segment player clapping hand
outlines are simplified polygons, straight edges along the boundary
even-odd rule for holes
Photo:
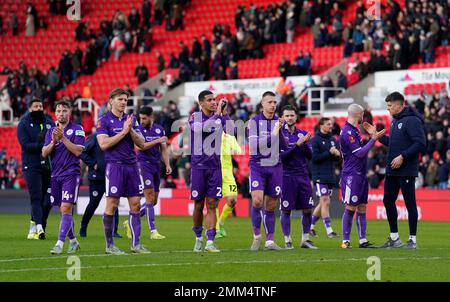
[[[303,136],[300,138],[298,140],[296,144],[298,145],[296,146],[300,146],[305,143],[311,140],[312,136],[310,132],[309,132],[304,136]]]

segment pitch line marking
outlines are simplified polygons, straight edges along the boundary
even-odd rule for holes
[[[36,257],[22,258],[4,259],[0,259],[0,263],[15,262],[27,261],[42,260],[65,259],[70,255],[62,255],[60,256]],[[151,252],[150,256],[151,255],[158,254],[183,253],[193,253],[193,250],[177,250],[173,251],[159,251]],[[102,253],[100,254],[77,254],[75,255],[81,258],[84,257],[118,257],[115,255],[111,255]],[[233,252],[250,251],[249,249],[222,249],[223,252]],[[128,253],[124,255],[120,255],[121,257],[128,256],[140,256],[132,253]],[[446,248],[437,248],[437,250],[449,250]],[[427,248],[422,248],[419,250],[424,250]],[[323,250],[328,250],[327,248]],[[287,251],[289,250],[284,250]],[[407,258],[410,259],[412,258]]]
[[[320,260],[316,259],[306,260],[280,261],[259,260],[243,261],[218,261],[210,263],[214,265],[223,264],[260,264],[264,263],[277,264],[294,264],[298,263],[325,262],[358,261],[366,261],[368,258],[349,258],[347,259],[328,259]],[[98,269],[121,268],[155,267],[170,266],[181,266],[204,265],[206,262],[185,262],[183,263],[147,263],[141,264],[119,265],[111,265],[89,266],[80,267],[80,269]],[[19,272],[40,271],[66,270],[69,268],[66,266],[64,267],[31,268],[19,269],[12,269],[0,270],[0,273],[10,273]],[[437,260],[450,259],[450,257],[412,257],[414,258],[406,257],[393,257],[391,258],[383,258],[383,260],[397,261],[400,260]]]

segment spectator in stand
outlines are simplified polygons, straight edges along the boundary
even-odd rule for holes
[[[167,1],[163,0],[155,0],[154,3],[154,17],[156,24],[161,25],[163,20],[164,10],[164,3]]]
[[[87,32],[86,32],[88,28],[88,22],[79,21],[79,23],[77,26],[75,30],[75,37],[77,41],[85,41],[89,39]]]
[[[156,52],[157,60],[157,68],[158,72],[162,72],[165,68],[165,62],[164,58],[160,52],[160,51],[157,50]]]
[[[10,26],[11,27],[13,36],[16,36],[18,33],[18,18],[15,12],[13,12],[11,17]]]
[[[181,4],[175,2],[172,8],[172,10],[174,21],[174,30],[178,30],[179,29],[184,30],[183,18],[184,14],[183,8]]]
[[[151,26],[151,18],[152,8],[152,4],[150,0],[144,0],[142,4],[141,10],[142,10],[143,23],[144,27],[150,28]]]
[[[170,55],[169,68],[179,68],[180,64],[179,60],[175,57],[174,53],[171,53]]]
[[[140,15],[138,11],[134,5],[133,6],[129,15],[128,19],[130,26],[131,30],[137,31],[139,27],[140,23]]]
[[[110,47],[111,51],[113,51],[115,55],[115,61],[117,61],[119,60],[122,53],[126,50],[124,41],[123,40],[119,35],[117,35],[112,39]]]
[[[139,85],[142,84],[148,80],[149,76],[148,68],[146,67],[142,61],[140,61],[136,68],[135,72],[135,76],[139,79],[138,80]]]
[[[32,3],[32,1],[28,1],[27,7],[26,9],[27,19],[29,14],[30,16],[31,14],[33,20],[34,28],[38,28],[39,22],[39,18],[38,13],[36,9]]]
[[[35,26],[34,16],[33,15],[29,13],[26,18],[26,36],[34,36],[36,32],[35,31],[36,27]]]
[[[335,74],[337,79],[337,83],[336,87],[338,88],[342,88],[347,89],[348,84],[347,83],[347,79],[345,75],[339,69]]]
[[[445,157],[439,162],[438,175],[438,182],[439,180],[438,187],[440,189],[448,189],[449,187],[450,167],[450,150],[447,150]]]

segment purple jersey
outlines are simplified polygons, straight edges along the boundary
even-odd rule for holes
[[[201,169],[221,169],[220,155],[222,135],[226,120],[229,119],[228,115],[222,116],[216,114],[209,116],[205,115],[202,111],[193,113],[189,119],[190,132],[191,138],[191,162],[192,168]]]
[[[287,139],[288,143],[287,147],[282,148],[281,152],[281,156],[283,165],[283,176],[304,175],[309,175],[308,164],[308,160],[312,159],[312,148],[309,142],[300,146],[300,147],[296,145],[297,141],[304,136],[306,136],[307,132],[303,130],[295,128],[294,132],[290,133],[288,129],[288,125],[286,124],[282,131],[283,136]]]
[[[105,162],[110,163],[134,164],[137,162],[136,155],[134,147],[134,143],[131,137],[131,134],[127,134],[124,138],[115,145],[109,149],[105,150]],[[107,135],[108,137],[112,137],[121,132],[123,128],[124,124],[127,119],[128,115],[124,113],[122,117],[120,118],[116,116],[110,111],[103,115],[98,122],[97,129],[97,136],[103,135]],[[139,126],[135,118],[134,117],[133,128],[137,133],[140,133]]]
[[[161,156],[160,149],[160,144],[158,144],[147,150],[143,151],[138,151],[137,158],[139,162],[147,162],[147,163],[157,167],[159,166]],[[146,128],[141,125],[139,127],[140,131],[144,137],[146,143],[160,138],[165,136],[165,130],[159,125],[154,123],[148,128]]]
[[[355,153],[359,152],[364,146],[359,130],[348,122],[347,121],[341,131],[340,140],[341,149],[343,160],[343,166],[342,175],[361,175],[365,176],[367,171],[367,157],[362,158]]]
[[[52,170],[52,177],[66,176],[71,175],[80,175],[80,159],[67,149],[60,139],[56,143],[52,153],[50,154],[51,158]],[[63,130],[64,136],[74,144],[84,147],[85,139],[85,134],[83,129],[80,125],[73,123],[69,122]],[[56,127],[52,127],[46,134],[44,146],[46,146],[50,144],[52,140],[52,135],[55,128]]]
[[[287,143],[283,136],[284,135],[272,136],[272,131],[276,123],[279,119],[277,115],[274,115],[272,119],[267,119],[262,112],[250,120],[248,126],[248,135],[250,150],[250,161],[251,163],[263,166],[274,166],[281,163],[280,155],[280,150],[287,147]],[[278,148],[276,145],[273,149],[271,144],[278,144]],[[264,162],[260,161],[264,158]]]

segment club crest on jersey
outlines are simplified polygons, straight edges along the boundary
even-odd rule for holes
[[[289,205],[289,201],[285,200],[282,202],[283,206],[284,207],[288,207]]]
[[[191,194],[192,194],[192,198],[193,196],[194,198],[198,196],[198,192],[199,191],[193,190]]]
[[[95,198],[96,197],[98,196],[98,191],[93,191],[92,194]]]
[[[147,179],[146,181],[145,179],[145,184],[148,185],[150,185],[151,184],[151,180]]]
[[[161,131],[160,129],[156,129],[155,131],[158,135],[159,133],[160,135]]]
[[[302,138],[305,136],[301,133],[299,133],[298,136],[298,138]]]
[[[327,189],[326,188],[322,188],[321,191],[322,194],[326,194],[327,193]]]
[[[257,187],[259,184],[259,182],[255,180],[255,181],[252,182],[252,185],[253,187]]]
[[[354,195],[353,197],[352,195],[352,199],[351,197],[352,202],[357,202],[358,201],[358,197]]]
[[[331,145],[334,147],[335,146],[335,142],[333,141],[331,141]]]
[[[352,182],[352,177],[348,177],[347,179],[347,183],[349,186]]]
[[[47,124],[46,127],[47,130],[51,128],[51,125]]]
[[[110,190],[112,194],[113,192],[113,194],[116,193],[117,193],[117,187],[116,186],[112,186]]]
[[[398,126],[399,131],[402,127],[402,123],[399,123]]]
[[[68,129],[70,130],[67,130],[66,134],[70,136],[71,135],[72,135],[74,131],[72,129]]]

